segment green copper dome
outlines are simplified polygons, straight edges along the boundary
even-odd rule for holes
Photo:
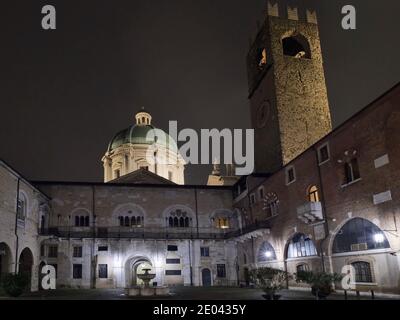
[[[121,146],[125,144],[144,144],[151,145],[155,143],[163,146],[177,152],[178,150],[176,143],[169,135],[162,130],[154,127],[151,125],[136,125],[131,126],[128,128],[117,133],[111,141],[108,148],[108,152],[110,152]],[[147,137],[156,137],[152,139]]]

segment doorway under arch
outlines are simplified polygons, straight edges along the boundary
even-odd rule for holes
[[[23,249],[20,255],[19,260],[19,266],[18,273],[20,274],[24,274],[28,277],[29,289],[30,287],[32,277],[33,257],[33,255],[31,251],[27,246],[25,249]]]
[[[0,244],[0,280],[3,274],[6,274],[12,272],[12,258],[11,251],[7,244],[3,242],[1,243]]]
[[[126,262],[125,269],[125,282],[127,287],[143,285],[143,281],[142,280],[138,278],[138,274],[142,274],[144,273],[143,269],[147,268],[152,269],[149,273],[155,273],[155,271],[152,263],[150,259],[146,257],[133,257]]]
[[[202,285],[205,286],[211,286],[211,273],[210,269],[206,268],[202,269]]]

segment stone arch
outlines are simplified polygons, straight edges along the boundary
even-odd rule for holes
[[[175,216],[176,213],[179,212],[181,213],[183,218],[189,218],[186,220],[189,224],[188,227],[194,227],[195,215],[194,211],[189,207],[185,205],[178,204],[176,205],[172,205],[168,207],[163,211],[162,216],[164,218],[166,227],[170,227],[171,225],[171,217],[175,227],[175,223],[176,219],[174,218],[178,218],[178,227],[179,225],[179,220],[182,216]]]
[[[15,270],[13,270],[14,260],[12,252],[9,246],[4,242],[0,242],[0,280],[3,274],[11,273]]]
[[[274,248],[270,243],[269,241],[263,241],[259,246],[257,252],[257,257],[256,259],[258,263],[266,263],[277,260],[277,258],[276,253]]]
[[[70,215],[70,225],[72,226],[76,226],[76,221],[77,217],[79,219],[79,223],[78,226],[85,226],[85,217],[89,217],[89,227],[90,225],[90,221],[91,213],[88,209],[84,208],[77,208],[73,210]],[[83,220],[82,218],[83,216]],[[82,224],[83,221],[83,225]]]
[[[210,219],[213,227],[221,228],[221,226],[224,226],[228,228],[237,228],[239,224],[237,220],[237,217],[234,210],[233,213],[231,210],[227,209],[215,209],[210,215]]]
[[[335,247],[335,241],[338,241],[340,235],[348,230],[343,230],[347,226],[351,226],[348,224],[356,222],[355,221],[359,222],[362,227],[371,229],[371,232],[380,232],[381,235],[379,240],[383,244],[379,246],[383,249],[390,248],[390,244],[386,236],[380,227],[374,223],[367,219],[360,217],[350,217],[352,218],[345,219],[342,223],[337,226],[330,236],[329,243],[329,252],[331,255],[337,253]],[[370,245],[367,240],[367,248],[365,251],[371,250]],[[344,252],[352,252],[350,250]],[[363,249],[359,251],[364,251]]]
[[[115,222],[120,226],[137,226],[138,222],[142,228],[145,224],[146,218],[146,213],[144,208],[134,203],[125,203],[117,206],[113,211],[112,217]]]
[[[27,277],[29,282],[27,283],[31,284],[32,280],[32,276],[34,263],[34,257],[32,252],[30,248],[29,247],[25,247],[21,252],[19,256],[18,265],[18,273],[21,274],[25,274]]]
[[[141,263],[148,263],[153,269],[155,273],[155,266],[151,259],[145,256],[130,256],[126,261],[124,265],[125,273],[125,285],[127,288],[132,286],[136,286],[137,284],[137,270]]]
[[[318,251],[313,240],[312,241],[311,237],[301,232],[296,232],[290,236],[285,246],[284,257],[285,260],[292,258],[294,258],[318,256]],[[303,251],[303,247],[302,245],[304,241],[304,255],[300,256],[292,256],[291,249],[291,245],[295,243],[300,243],[292,249],[295,250],[297,254],[298,253]]]
[[[283,55],[299,58],[312,59],[310,43],[306,36],[296,31],[292,31],[284,34],[281,39]]]

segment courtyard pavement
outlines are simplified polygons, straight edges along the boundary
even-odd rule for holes
[[[42,291],[26,294],[16,299],[27,300],[137,300],[144,299],[167,300],[264,300],[262,296],[263,292],[258,289],[231,287],[173,287],[169,296],[160,298],[158,297],[135,298],[126,296],[123,289],[60,289],[48,291]],[[281,300],[316,300],[309,290],[281,290]],[[327,300],[344,300],[344,295],[336,293],[329,296]],[[390,299],[399,299],[399,296],[376,296],[375,300]],[[356,295],[349,295],[347,300],[357,300]],[[360,300],[371,300],[371,296],[361,296]],[[7,300],[11,298],[0,295],[0,300]]]

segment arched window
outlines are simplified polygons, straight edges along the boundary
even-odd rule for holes
[[[75,216],[75,226],[78,227],[80,226],[80,217],[79,216]]]
[[[81,226],[81,227],[85,225],[85,217],[84,216],[80,216],[80,221],[79,226]]]
[[[137,222],[136,223],[136,218],[134,215],[131,219],[131,226],[136,226]]]
[[[298,58],[304,58],[311,59],[311,52],[309,43],[307,39],[303,36],[299,34],[293,36],[287,37],[282,40],[283,53],[284,55],[293,57]]]
[[[170,211],[169,216],[169,217],[165,218],[168,219],[168,223],[169,227],[178,228],[186,228],[190,227],[190,220],[192,220],[188,217],[186,212],[179,209],[176,210],[171,212]]]
[[[258,251],[257,260],[259,262],[265,262],[272,261],[276,260],[276,254],[274,249],[270,243],[266,241],[264,242],[263,242]]]
[[[86,216],[85,219],[85,226],[88,227],[89,227],[89,223],[90,225],[89,220],[89,216]]]
[[[373,281],[371,267],[370,263],[363,261],[358,261],[351,264],[354,268],[355,270],[355,282],[358,283],[372,283]]]
[[[311,202],[320,202],[319,194],[318,189],[315,185],[313,186],[311,186],[308,191],[308,200]]]
[[[120,216],[117,218],[119,219],[119,223],[121,227],[124,226],[124,217]]]
[[[189,218],[187,217],[185,217],[184,225],[185,227],[189,227]]]
[[[265,200],[264,198],[264,206],[263,208],[266,212],[266,218],[269,218],[278,215],[279,201],[279,200],[276,194],[274,193],[269,193],[266,196]]]
[[[315,246],[313,242],[310,238],[305,235],[301,233],[297,233],[291,240],[288,247],[288,252],[287,254],[288,258],[295,258],[299,257],[316,256],[317,252]]]
[[[23,193],[19,193],[17,207],[17,218],[20,220],[25,220],[26,216],[27,206],[27,201],[25,196]]]
[[[370,221],[362,218],[354,218],[346,223],[337,234],[334,240],[332,251],[336,253],[380,249],[390,248],[389,243],[383,231]]]
[[[130,226],[130,219],[127,215],[124,220],[125,220],[125,226],[128,227]]]
[[[136,216],[136,225],[137,227],[141,227],[142,225],[142,219],[143,221],[142,217],[138,216],[137,218]]]

